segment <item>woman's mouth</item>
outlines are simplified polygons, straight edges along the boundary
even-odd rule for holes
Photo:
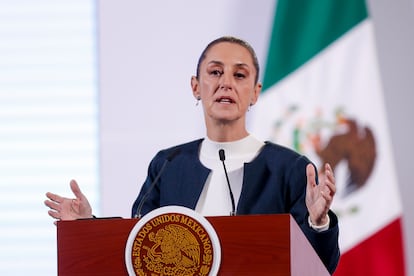
[[[234,103],[236,102],[231,98],[229,97],[221,97],[217,99],[216,102],[221,103],[229,104]]]

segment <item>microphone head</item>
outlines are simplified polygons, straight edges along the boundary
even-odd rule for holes
[[[220,149],[219,152],[219,157],[221,161],[224,161],[225,159],[225,153],[223,149]]]

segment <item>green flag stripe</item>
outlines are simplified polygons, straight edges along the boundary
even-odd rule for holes
[[[270,87],[295,70],[305,63],[339,37],[367,17],[367,8],[364,0],[279,0],[277,3],[272,32],[263,82],[263,91]]]

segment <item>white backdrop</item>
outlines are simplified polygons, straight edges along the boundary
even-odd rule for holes
[[[174,1],[130,1],[99,1],[99,20],[100,24],[99,45],[100,74],[101,158],[102,215],[120,215],[129,218],[131,207],[146,176],[148,164],[157,151],[163,148],[203,136],[205,131],[201,105],[196,107],[190,86],[190,77],[195,74],[198,57],[208,42],[220,36],[229,34],[244,38],[252,44],[263,64],[266,56],[267,42],[273,16],[273,1],[253,1],[242,4],[237,0],[217,0],[201,2],[188,0]]]
[[[196,107],[190,88],[190,77],[194,73],[198,56],[208,42],[220,36],[230,34],[246,39],[256,49],[263,70],[268,38],[273,17],[274,1],[250,1],[228,0],[194,1],[188,0],[166,1],[158,0],[144,1],[124,0],[120,1],[100,0],[99,5],[100,116],[101,150],[100,174],[102,194],[100,215],[129,217],[131,206],[145,178],[149,161],[159,149],[196,138],[204,135],[204,125],[201,106]],[[413,27],[414,0],[402,0],[397,2],[369,0],[370,8],[376,30],[381,74],[384,82],[385,98],[403,202],[406,247],[408,251],[407,262],[414,274],[414,224],[413,217],[414,203],[411,199],[414,190],[410,173],[414,168],[411,161],[414,152],[411,140],[414,135],[414,124],[410,121],[414,117],[412,88],[414,84],[413,72],[414,56],[411,51],[414,47]]]

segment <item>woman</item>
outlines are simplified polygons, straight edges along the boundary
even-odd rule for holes
[[[197,67],[197,74],[191,78],[191,85],[194,96],[203,106],[207,137],[160,151],[150,163],[147,178],[138,197],[133,205],[132,216],[140,215],[162,206],[179,205],[191,208],[206,216],[227,215],[233,210],[238,214],[262,214],[291,213],[331,274],[336,268],[339,258],[338,235],[338,223],[337,218],[330,208],[336,190],[333,172],[329,164],[325,164],[324,170],[319,176],[319,185],[315,166],[306,158],[291,150],[269,142],[261,142],[246,130],[246,113],[257,101],[262,87],[259,81],[259,65],[254,51],[250,45],[244,41],[233,37],[221,37],[211,42],[200,56]],[[76,199],[69,199],[47,192],[46,205],[50,208],[49,215],[56,219],[62,220],[92,217],[92,211],[87,199],[81,192],[76,182],[72,180],[70,184]],[[223,165],[225,161],[229,174],[228,183]],[[150,186],[158,175],[157,186]],[[223,155],[219,156],[219,150],[225,151],[226,161]],[[233,196],[229,195],[229,184]]]

